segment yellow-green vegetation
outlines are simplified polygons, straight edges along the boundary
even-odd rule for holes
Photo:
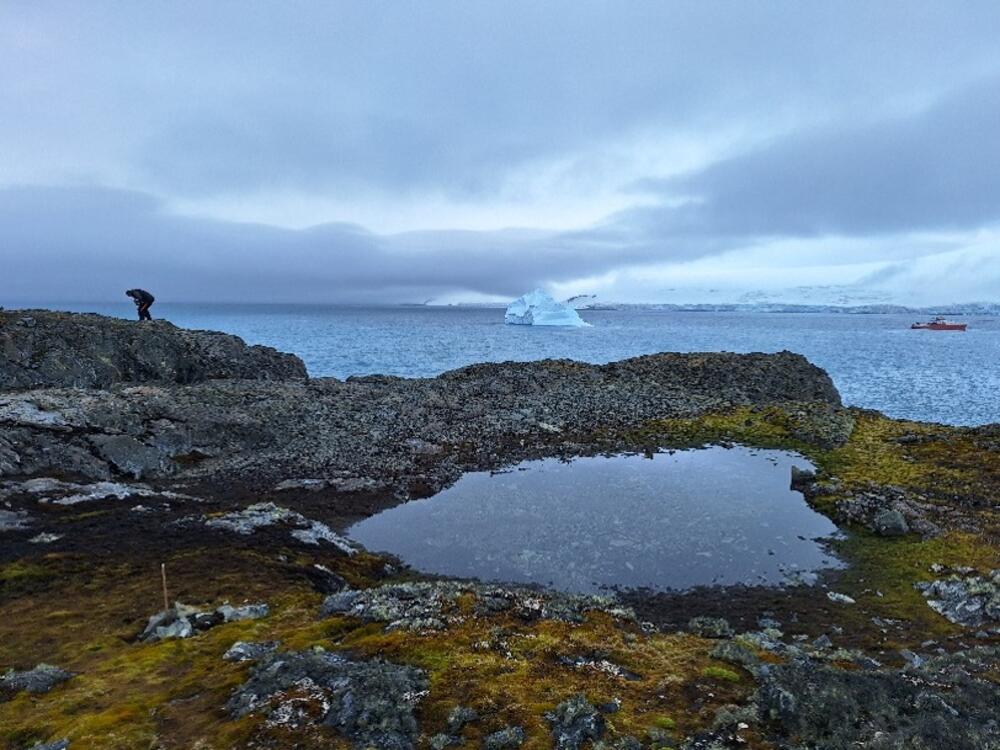
[[[702,669],[702,675],[708,678],[728,682],[739,682],[741,678],[738,673],[731,669],[718,666],[712,665]]]
[[[456,705],[473,706],[485,718],[465,730],[470,742],[511,723],[521,725],[528,734],[527,749],[551,745],[544,713],[575,693],[583,693],[594,703],[620,702],[622,710],[608,716],[610,733],[643,736],[652,725],[687,733],[710,724],[717,707],[745,699],[753,687],[730,670],[717,667],[709,655],[713,642],[691,635],[644,634],[634,625],[597,611],[578,624],[546,620],[526,622],[512,615],[474,616],[471,599],[457,603],[465,618],[442,632],[385,631],[384,625],[340,617],[321,619],[318,614],[322,597],[302,582],[290,582],[279,567],[247,551],[205,552],[182,555],[168,562],[176,592],[186,602],[215,604],[226,598],[267,599],[273,612],[265,619],[225,624],[186,640],[144,644],[134,641],[148,614],[158,608],[159,582],[154,571],[116,567],[90,572],[89,581],[65,578],[43,593],[18,597],[0,604],[0,636],[4,661],[27,667],[41,660],[56,663],[78,675],[44,696],[21,695],[0,706],[0,741],[13,748],[27,747],[39,740],[70,736],[76,746],[108,748],[228,748],[248,746],[251,737],[266,731],[274,747],[312,747],[299,733],[262,728],[259,718],[231,721],[222,709],[232,690],[246,678],[247,666],[223,661],[220,656],[237,640],[281,640],[285,649],[299,649],[317,646],[419,666],[428,672],[431,688],[418,713],[425,734],[443,731],[448,713]],[[566,666],[559,658],[597,651],[640,677],[631,681],[595,668]],[[333,735],[316,728],[316,747],[328,747]],[[699,711],[691,712],[692,698],[698,698]],[[208,564],[213,576],[202,575]]]

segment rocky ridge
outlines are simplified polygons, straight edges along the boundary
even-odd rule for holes
[[[0,390],[58,387],[106,388],[118,383],[191,383],[219,379],[285,380],[306,378],[305,366],[299,358],[264,346],[247,346],[239,337],[222,333],[181,329],[166,321],[137,322],[89,314],[63,313],[44,310],[0,311]]]

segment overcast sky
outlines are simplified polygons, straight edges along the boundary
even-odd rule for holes
[[[884,293],[906,302],[1000,300],[1000,3],[990,2],[656,2],[417,0],[334,2],[61,2],[0,0],[0,300],[117,300],[128,286],[148,287],[160,300],[325,301],[499,300],[542,285],[559,294],[593,293],[615,300],[679,300],[800,287],[805,302],[821,284]]]

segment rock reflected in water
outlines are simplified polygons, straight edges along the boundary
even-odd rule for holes
[[[348,535],[372,550],[391,552],[420,571],[492,581],[541,584],[565,591],[591,593],[614,588],[645,588],[672,592],[704,585],[776,585],[809,580],[820,570],[842,566],[821,541],[838,531],[830,520],[810,508],[800,493],[789,489],[791,466],[809,466],[800,455],[779,451],[713,447],[653,455],[580,458],[568,463],[554,459],[526,462],[505,473],[467,473],[453,486],[432,497],[392,508],[353,526]]]

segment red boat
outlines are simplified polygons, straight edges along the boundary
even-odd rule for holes
[[[968,325],[964,323],[950,323],[943,318],[939,317],[929,322],[923,323],[918,322],[911,325],[911,329],[931,330],[940,331],[966,331]]]

